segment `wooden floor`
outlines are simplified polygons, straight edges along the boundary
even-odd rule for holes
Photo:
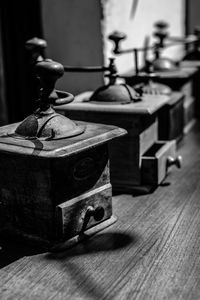
[[[113,201],[114,211],[119,220],[112,226],[98,234],[88,241],[60,254],[38,253],[33,250],[1,241],[2,248],[0,252],[0,299],[40,299],[44,300],[57,299],[135,299],[200,299],[200,124],[185,138],[180,147],[180,152],[184,158],[183,170],[173,170],[162,185],[149,195],[134,197],[127,195],[114,196]]]

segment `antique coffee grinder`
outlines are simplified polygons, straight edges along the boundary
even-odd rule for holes
[[[114,59],[110,59],[108,66],[79,67],[65,66],[64,68],[65,72],[103,72],[108,82],[108,83],[93,92],[88,91],[77,96],[73,104],[63,105],[55,109],[71,117],[72,119],[95,122],[102,124],[110,124],[122,127],[128,131],[128,135],[118,140],[115,140],[109,143],[111,180],[112,185],[115,192],[128,192],[135,193],[142,192],[147,192],[162,182],[168,172],[168,168],[172,165],[181,166],[181,156],[176,157],[176,145],[174,140],[170,142],[160,141],[158,143],[157,113],[169,100],[169,95],[148,95],[143,93],[140,87],[136,90],[125,84],[117,82],[118,75]],[[147,171],[150,159],[152,162],[152,168],[153,172]],[[146,159],[145,152],[152,155]],[[151,153],[146,151],[152,147]]]
[[[162,57],[161,53],[164,48],[173,46],[179,44],[181,44],[189,47],[194,44],[197,45],[197,37],[193,36],[181,37],[177,37],[169,36],[167,30],[169,26],[166,22],[160,21],[155,24],[156,30],[153,35],[158,38],[157,39],[155,55],[155,58],[152,62],[152,68],[157,72],[159,76],[158,81],[165,84],[169,85],[174,91],[179,91],[185,95],[183,106],[184,118],[184,133],[188,132],[195,122],[195,112],[199,98],[197,88],[195,88],[198,74],[197,69],[195,65],[185,65],[181,63],[181,58],[176,62],[166,57]]]
[[[168,57],[163,57],[161,54],[163,49],[172,45],[174,44],[166,44],[166,39],[167,39],[169,35],[167,29],[168,31],[168,25],[167,23],[163,21],[159,21],[154,24],[156,31],[153,33],[154,37],[158,40],[154,43],[153,54],[154,52],[154,57],[152,61],[150,62],[152,69],[156,72],[174,71],[178,69],[178,62],[176,62]]]
[[[135,75],[141,76],[141,75],[145,76],[146,74],[142,75],[141,71],[149,73],[155,73],[157,76],[157,80],[164,75],[159,72],[169,72],[178,71],[180,68],[179,64],[180,60],[176,62],[168,57],[163,57],[162,52],[165,48],[177,45],[178,44],[183,44],[187,45],[192,44],[197,41],[197,37],[189,36],[184,38],[174,37],[169,36],[168,29],[168,24],[163,21],[159,21],[154,24],[156,29],[153,34],[156,39],[156,41],[153,45],[149,46],[149,37],[145,37],[145,43],[144,47],[140,48],[136,48],[124,49],[121,48],[121,41],[127,37],[124,33],[116,31],[109,35],[108,37],[113,43],[114,41],[114,46],[113,53],[117,55],[121,54],[134,53],[134,57],[135,73],[133,70],[132,73],[133,78],[131,84],[133,85]],[[138,66],[138,52],[144,52],[143,59],[143,67],[139,69]],[[150,50],[154,55],[153,59],[149,60],[147,56]]]
[[[169,101],[169,96],[165,95],[152,95],[143,94],[141,87],[136,90],[127,85],[117,83],[118,74],[112,58],[108,67],[86,67],[80,68],[65,66],[65,72],[77,71],[86,72],[93,70],[104,72],[109,81],[107,84],[93,92],[88,91],[76,96],[74,103],[69,104],[70,110],[67,105],[60,106],[57,110],[77,120],[84,120],[123,127],[127,130],[128,135],[119,140],[112,141],[109,145],[110,155],[111,182],[115,192],[138,193],[147,193],[164,180],[171,165],[181,166],[182,157],[176,155],[176,144],[174,140],[169,142],[163,141],[158,141],[157,114],[159,110]]]
[[[172,89],[167,85],[160,82],[159,81],[160,76],[153,70],[151,62],[148,59],[148,51],[154,51],[158,57],[159,49],[163,47],[163,40],[167,33],[163,31],[160,35],[160,40],[159,47],[157,44],[149,47],[149,39],[147,36],[145,39],[145,44],[143,48],[138,48],[122,49],[121,45],[121,41],[125,39],[126,35],[117,31],[116,31],[109,35],[109,39],[114,43],[114,47],[113,52],[117,55],[129,53],[134,53],[134,60],[135,70],[131,70],[120,76],[125,77],[126,82],[135,88],[141,88],[143,93],[149,95],[153,95],[157,98],[157,95],[169,95],[168,102],[162,108],[158,113],[158,133],[159,139],[164,140],[169,140],[176,139],[177,143],[183,137],[184,117],[183,102],[184,104],[184,97],[182,93],[172,92]],[[139,70],[137,57],[139,52],[143,52],[143,68]]]
[[[180,64],[181,58],[177,61],[174,60],[168,57],[162,56],[162,52],[164,49],[178,45],[190,45],[196,42],[197,38],[193,36],[182,37],[172,36],[169,35],[168,28],[169,26],[167,22],[163,21],[159,21],[154,24],[155,30],[153,34],[153,35],[156,39],[156,40],[152,47],[148,47],[148,45],[146,46],[147,50],[151,50],[153,53],[154,57],[151,61],[146,58],[146,60],[144,68],[146,67],[146,63],[148,63],[151,67],[154,72],[161,72],[176,71],[180,68]]]
[[[110,34],[108,38],[112,41],[114,42],[114,46],[113,53],[117,55],[122,54],[133,53],[134,55],[134,61],[135,71],[132,77],[132,81],[131,84],[130,82],[131,86],[138,88],[138,83],[141,88],[142,88],[142,92],[146,94],[163,95],[169,95],[172,93],[171,89],[167,86],[163,84],[157,83],[156,78],[155,73],[152,72],[151,64],[147,61],[147,52],[150,50],[154,48],[155,47],[149,47],[148,43],[148,39],[145,39],[145,46],[142,48],[138,48],[122,49],[121,46],[121,41],[127,38],[125,34],[121,32],[116,31],[111,34]],[[138,54],[139,52],[143,52],[144,61],[145,67],[142,72],[139,70],[138,63]],[[140,76],[142,75],[143,79],[141,82]]]
[[[89,91],[76,96],[74,102],[69,104],[70,108],[65,105],[58,107],[58,111],[79,120],[86,120],[92,122],[97,122],[103,124],[110,124],[121,127],[127,130],[128,135],[123,137],[119,140],[112,141],[109,145],[110,155],[110,160],[111,182],[115,193],[123,192],[132,194],[147,193],[151,191],[164,180],[171,165],[175,165],[180,168],[181,166],[182,158],[176,155],[176,140],[166,141],[158,140],[158,119],[157,117],[159,109],[163,107],[168,101],[168,97],[163,95],[158,96],[159,99],[155,99],[155,96],[149,95],[144,95],[141,102],[131,102],[124,105],[120,103],[113,104],[107,103],[97,103],[89,100],[94,93]]]
[[[155,24],[156,30],[153,36],[157,37],[157,41],[158,55],[155,54],[155,58],[152,63],[152,67],[156,70],[157,75],[159,75],[158,81],[165,84],[169,85],[172,89],[172,90],[181,92],[184,96],[183,107],[183,121],[183,130],[185,134],[191,129],[195,122],[195,108],[197,100],[197,95],[194,90],[194,83],[196,79],[197,73],[197,68],[192,66],[190,67],[184,67],[181,63],[180,65],[181,58],[176,62],[166,57],[162,57],[161,53],[163,50],[165,48],[177,45],[189,45],[194,42],[194,38],[190,36],[181,38],[179,37],[172,37],[167,33],[162,36],[162,31],[166,32],[169,25],[165,22],[160,21]],[[177,120],[181,120],[180,119],[177,115]]]
[[[68,92],[58,91],[54,88],[56,80],[63,75],[64,69],[62,65],[50,60],[36,59],[35,72],[40,81],[40,95],[37,102],[38,108],[35,112],[20,123],[11,124],[0,128],[0,193],[1,197],[0,206],[1,234],[11,234],[36,243],[40,243],[52,250],[58,250],[70,246],[79,241],[110,225],[116,220],[112,213],[112,190],[110,182],[108,147],[110,141],[125,134],[125,130],[117,127],[83,122],[75,122],[55,112],[54,107],[61,105],[68,105],[75,98]]]
[[[195,121],[195,117],[199,115],[199,99],[200,101],[199,92],[199,82],[200,76],[198,70],[198,63],[195,63],[195,57],[198,58],[199,38],[199,30],[197,27],[194,35],[190,35],[185,37],[177,37],[169,36],[169,34],[166,34],[162,42],[162,30],[166,31],[168,27],[167,23],[160,21],[155,24],[157,30],[154,35],[157,36],[158,40],[157,44],[159,49],[173,46],[179,44],[185,45],[188,49],[186,54],[182,62],[182,58],[176,63],[170,60],[171,64],[171,68],[169,68],[169,72],[164,72],[165,70],[164,65],[167,65],[168,60],[167,58],[163,58],[159,55],[157,60],[152,61],[153,68],[157,70],[160,75],[160,82],[168,84],[174,90],[179,90],[185,95],[184,106],[184,132],[187,133],[190,128],[191,128]],[[190,59],[191,62],[188,63],[187,59]],[[179,69],[175,70],[176,65]],[[170,71],[174,69],[174,73]]]

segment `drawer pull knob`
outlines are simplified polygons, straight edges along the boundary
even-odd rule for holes
[[[173,165],[174,165],[178,168],[181,168],[182,164],[182,157],[183,156],[179,155],[175,158],[174,158],[171,156],[170,155],[167,159],[167,168]]]
[[[96,220],[94,221],[99,221],[103,219],[104,215],[104,208],[100,206],[95,208],[91,206],[89,206],[86,211],[82,227],[81,232],[82,234],[85,231],[91,217],[92,217]]]

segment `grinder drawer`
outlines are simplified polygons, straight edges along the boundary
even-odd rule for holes
[[[62,240],[66,240],[74,236],[78,235],[88,229],[106,220],[112,216],[112,189],[110,184],[107,184],[86,193],[82,194],[82,195],[67,201],[61,204],[56,207],[57,227],[58,239]]]
[[[142,157],[141,168],[142,184],[144,184],[157,185],[161,183],[166,176],[167,174],[168,168],[172,165],[176,165],[179,169],[181,166],[182,159],[180,155],[176,157],[176,144],[175,140],[171,140],[173,141],[158,141],[155,143],[146,151]]]
[[[192,82],[190,79],[190,81],[186,83],[182,86],[180,90],[186,97],[186,98],[189,97],[189,98],[192,97],[193,93],[192,90],[193,90],[192,86]]]

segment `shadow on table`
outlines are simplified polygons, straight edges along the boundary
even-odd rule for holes
[[[108,290],[108,277],[107,272],[110,268],[111,276],[112,278],[116,272],[120,272],[123,262],[122,260],[116,260],[116,256],[111,256],[107,259],[108,254],[122,251],[120,257],[123,257],[124,253],[124,249],[127,249],[133,246],[140,238],[133,234],[129,235],[121,232],[107,232],[105,233],[98,234],[90,239],[82,242],[75,247],[59,253],[50,253],[45,256],[46,259],[50,261],[55,261],[59,266],[59,270],[62,270],[63,274],[66,272],[71,276],[73,284],[76,284],[76,289],[84,299],[92,299],[96,300],[103,299],[109,294],[109,299],[112,299],[112,296]],[[93,259],[98,261],[98,256],[101,263],[92,263]],[[106,263],[108,270],[105,268],[104,259]],[[78,257],[77,261],[72,258]],[[104,267],[100,266],[104,263]]]
[[[45,255],[47,259],[59,259],[67,256],[67,257],[86,254],[91,253],[103,252],[112,251],[128,246],[128,245],[136,242],[137,238],[134,236],[130,236],[130,235],[118,232],[111,232],[107,233],[101,233],[94,236],[88,239],[83,241],[75,246],[71,248],[58,253],[48,253]],[[24,242],[18,241],[11,239],[6,239],[5,237],[0,239],[0,269],[19,259],[25,256],[32,256],[38,254],[46,253],[47,250],[40,246],[30,245]]]
[[[106,233],[100,233],[96,235],[91,238],[84,240],[80,243],[73,247],[60,252],[54,253],[49,253],[47,257],[50,259],[56,259],[73,256],[73,257],[77,255],[83,255],[91,253],[104,252],[115,251],[119,249],[127,247],[129,245],[137,242],[139,238],[135,235],[130,235],[125,233],[119,232],[108,232]]]
[[[0,241],[0,268],[2,268],[19,259],[25,256],[30,256],[38,254],[43,252],[45,251],[40,248],[32,247],[30,245],[9,239],[3,238],[1,238]]]

